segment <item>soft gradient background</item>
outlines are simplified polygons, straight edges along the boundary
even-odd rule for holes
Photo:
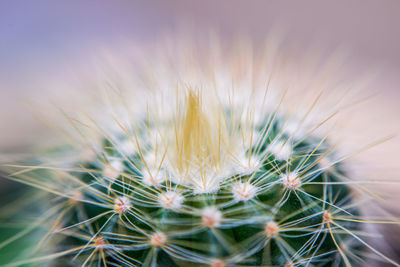
[[[33,1],[13,0],[1,0],[0,6],[0,157],[7,152],[14,152],[33,142],[38,137],[44,137],[47,133],[26,108],[26,101],[30,96],[39,95],[44,101],[49,90],[55,91],[65,88],[62,83],[75,77],[81,70],[90,71],[92,55],[101,47],[111,49],[124,42],[147,43],[156,40],[167,31],[187,22],[196,32],[211,28],[216,29],[228,40],[239,33],[244,33],[257,42],[261,42],[267,35],[271,28],[279,28],[285,32],[285,43],[289,46],[293,44],[301,51],[320,46],[329,51],[343,46],[348,52],[346,71],[355,77],[362,76],[366,73],[378,74],[365,90],[378,92],[375,102],[360,115],[365,120],[379,127],[371,127],[371,134],[400,133],[400,0],[343,0],[331,1],[309,0],[298,1],[234,0],[204,0],[200,1],[176,0],[149,1],[63,0],[37,0]],[[400,160],[398,154],[400,147],[399,137],[395,137],[391,142],[365,156],[370,159],[375,157],[380,162],[386,161],[391,171],[386,171],[384,179],[399,180]],[[387,186],[387,195],[398,196],[398,188]],[[400,214],[400,209],[396,208],[397,199],[387,206],[395,213]],[[395,236],[398,228],[385,228],[389,236]],[[398,243],[395,238],[392,247]]]
[[[387,106],[393,107],[393,112],[400,114],[398,106],[400,78],[400,1],[391,0],[289,1],[243,1],[238,0],[214,1],[207,0],[199,1],[172,0],[154,1],[136,1],[76,0],[62,1],[40,0],[31,1],[17,0],[2,0],[0,4],[0,120],[1,124],[0,139],[0,146],[3,150],[25,142],[40,131],[31,117],[26,111],[21,111],[21,102],[28,93],[40,92],[44,80],[60,81],[84,68],[86,63],[85,57],[89,59],[93,49],[100,46],[109,47],[125,40],[133,40],[139,42],[147,42],[155,39],[168,30],[183,22],[190,22],[195,29],[217,28],[227,38],[241,32],[256,40],[262,41],[271,27],[278,27],[285,30],[287,40],[305,49],[312,45],[319,44],[328,50],[344,45],[350,52],[349,64],[355,75],[363,75],[365,71],[380,71],[379,81],[370,85],[387,94]]]

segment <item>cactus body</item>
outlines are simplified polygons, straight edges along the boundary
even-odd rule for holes
[[[225,109],[222,113],[226,127],[222,132],[227,135],[221,143],[246,133],[251,137],[239,142],[241,149],[230,149],[229,154],[219,150],[225,147],[221,144],[215,149],[212,129],[205,129],[212,125],[200,105],[199,96],[190,91],[186,98],[185,111],[172,119],[171,125],[176,125],[180,142],[169,144],[180,147],[171,156],[160,144],[156,153],[157,141],[163,140],[161,129],[156,129],[154,121],[143,121],[139,132],[122,135],[116,139],[108,137],[103,140],[102,153],[90,161],[80,163],[84,171],[80,173],[72,173],[82,184],[69,201],[73,200],[73,207],[62,219],[68,237],[61,243],[69,248],[80,247],[79,256],[74,260],[82,263],[87,259],[125,266],[193,266],[197,265],[212,266],[305,266],[309,264],[317,266],[327,266],[341,262],[337,244],[347,244],[349,236],[337,230],[333,218],[348,213],[357,214],[357,208],[347,208],[353,201],[349,186],[340,184],[341,167],[333,164],[325,166],[321,164],[331,153],[329,144],[324,140],[306,135],[296,139],[285,130],[285,118],[275,113],[267,114],[259,124],[249,128],[241,123],[233,110]],[[129,142],[134,142],[130,152],[120,146]],[[346,223],[346,229],[357,230],[358,226],[353,223]],[[68,263],[73,256],[67,255],[63,260]],[[218,166],[222,161],[230,167]],[[355,249],[350,243],[348,249]]]
[[[11,172],[11,177],[49,192],[53,197],[37,204],[45,210],[36,225],[48,226],[48,232],[42,236],[32,250],[41,254],[13,260],[8,266],[48,263],[55,266],[210,266],[214,267],[237,266],[355,266],[363,264],[364,247],[367,243],[361,238],[360,213],[342,158],[337,158],[336,149],[327,137],[314,132],[324,122],[317,122],[311,126],[304,123],[309,112],[302,112],[305,116],[297,120],[280,108],[280,101],[271,101],[275,104],[267,109],[260,108],[259,103],[241,99],[238,105],[228,97],[222,99],[204,90],[183,82],[185,90],[177,90],[176,102],[150,102],[137,114],[125,114],[122,107],[126,104],[123,100],[117,106],[125,116],[114,116],[114,128],[108,128],[110,123],[91,119],[86,123],[67,117],[86,147],[79,147],[80,159],[63,145],[49,153],[70,159],[64,161],[57,158],[47,161],[36,159],[35,164],[15,165],[18,170]],[[199,80],[210,86],[224,82],[224,76],[204,71],[208,81],[199,74]],[[251,87],[250,76],[245,73],[236,80],[241,87]],[[171,74],[170,82],[160,78],[158,82],[173,86],[180,80]],[[195,72],[204,73],[196,68],[186,73],[189,78]],[[394,264],[389,258],[375,250],[380,257]],[[81,128],[88,128],[97,135],[89,135]],[[232,73],[242,73],[236,65],[232,69]],[[148,84],[157,87],[152,79]],[[136,100],[128,105],[141,104]]]

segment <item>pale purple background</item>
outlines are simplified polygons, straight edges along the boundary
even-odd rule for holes
[[[290,1],[240,0],[212,1],[208,0],[196,1],[178,0],[146,1],[66,0],[62,1],[44,0],[27,1],[19,0],[1,0],[0,5],[0,84],[0,149],[12,148],[17,144],[22,144],[39,130],[27,111],[21,112],[20,102],[27,93],[40,90],[40,83],[47,78],[61,77],[82,66],[82,58],[92,52],[92,48],[101,45],[108,46],[126,39],[142,42],[154,40],[167,29],[171,29],[183,21],[190,21],[196,29],[217,28],[227,37],[243,31],[255,40],[263,40],[271,26],[278,25],[286,30],[287,37],[299,46],[309,47],[311,43],[320,43],[329,50],[341,45],[348,47],[351,55],[350,59],[355,75],[371,68],[381,69],[380,84],[381,90],[390,95],[388,99],[396,107],[398,103],[400,80],[400,1],[392,0]]]

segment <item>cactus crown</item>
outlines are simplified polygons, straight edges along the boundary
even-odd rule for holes
[[[73,257],[77,263],[93,264],[99,261],[112,265],[135,266],[187,266],[198,264],[213,266],[249,265],[264,266],[327,265],[333,260],[340,262],[339,250],[356,249],[342,227],[349,231],[357,230],[358,226],[354,223],[336,224],[335,218],[358,213],[357,209],[352,207],[353,197],[347,185],[333,183],[341,181],[342,168],[330,160],[331,148],[324,139],[314,137],[304,132],[299,122],[293,131],[303,133],[296,136],[285,118],[276,112],[267,113],[257,124],[254,120],[244,119],[232,108],[207,106],[210,110],[206,111],[199,91],[188,90],[181,107],[172,117],[161,123],[147,116],[133,132],[121,125],[120,135],[104,137],[100,153],[88,161],[75,163],[78,171],[70,171],[65,174],[72,176],[74,189],[64,196],[62,208],[70,207],[60,219],[56,233],[67,236],[58,246],[67,247],[68,255],[62,255],[62,260],[68,263]]]
[[[173,108],[173,112],[163,110],[158,114],[148,110],[134,120],[122,124],[123,118],[116,121],[117,128],[109,131],[93,121],[93,128],[101,137],[98,146],[88,145],[91,152],[78,160],[61,164],[42,162],[11,174],[27,184],[36,186],[58,196],[50,202],[42,202],[43,214],[35,225],[51,223],[50,231],[42,237],[33,251],[43,250],[44,256],[32,256],[11,262],[9,266],[56,261],[59,266],[214,266],[349,266],[363,263],[364,245],[371,248],[361,237],[359,214],[353,189],[349,186],[346,172],[341,159],[335,158],[335,149],[326,138],[313,134],[317,126],[305,126],[305,117],[296,120],[281,111],[279,101],[276,109],[259,112],[256,103],[239,106],[229,101],[203,95],[204,90],[187,89],[179,92],[176,103],[165,103]],[[90,137],[76,128],[87,144],[92,144]],[[65,148],[59,148],[55,153],[70,156]],[[381,257],[394,264],[389,258],[372,248]]]

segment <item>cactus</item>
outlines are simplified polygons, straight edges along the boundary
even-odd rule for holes
[[[257,113],[252,106],[240,109],[228,100],[214,99],[201,89],[186,88],[180,91],[172,113],[169,108],[158,113],[144,112],[134,122],[122,123],[122,118],[115,123],[118,129],[107,130],[93,121],[92,128],[101,136],[98,146],[91,146],[91,137],[76,128],[88,145],[92,156],[53,164],[36,158],[36,164],[19,163],[9,167],[18,168],[10,177],[42,189],[55,196],[52,200],[37,202],[43,211],[35,225],[48,227],[48,232],[40,237],[28,257],[15,259],[6,266],[49,263],[58,266],[193,266],[355,266],[363,264],[366,247],[387,261],[398,266],[395,262],[367,244],[362,237],[362,222],[354,187],[350,187],[344,162],[336,156],[335,148],[327,138],[314,134],[314,127],[304,127],[305,117],[297,120],[281,110],[278,100],[277,108]],[[69,148],[61,146],[48,154],[70,156]]]

